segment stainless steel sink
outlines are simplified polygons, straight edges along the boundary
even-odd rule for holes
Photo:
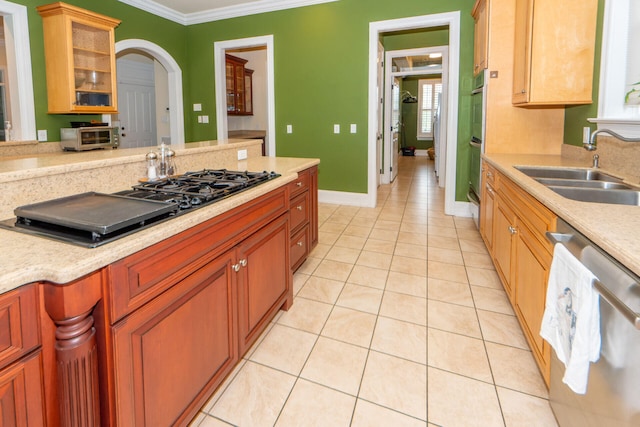
[[[567,179],[552,178],[533,178],[537,181],[547,186],[561,186],[583,188],[619,189],[631,189],[632,187],[623,183],[610,181],[596,180]]]
[[[574,200],[587,202],[600,203],[621,204],[635,206],[640,206],[640,191],[629,189],[610,189],[588,188],[582,188],[562,186],[554,186],[552,185],[548,187],[561,196]]]
[[[567,179],[591,181],[621,182],[622,180],[611,175],[596,170],[590,169],[555,168],[516,166],[516,169],[528,176],[535,178],[548,178]]]

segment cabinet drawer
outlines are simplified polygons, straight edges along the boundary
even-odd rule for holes
[[[290,197],[294,197],[304,191],[307,191],[309,187],[309,171],[308,169],[298,173],[298,178],[294,181],[289,184]]]
[[[0,369],[37,347],[40,343],[40,337],[38,320],[37,289],[35,285],[29,285],[0,296]]]
[[[111,324],[152,299],[223,251],[231,247],[269,222],[286,212],[287,202],[285,187],[281,187],[238,208],[232,210],[117,262],[110,267],[110,291],[113,302],[111,310]]]
[[[555,230],[556,218],[555,214],[518,186],[502,175],[498,175],[498,191],[503,197],[503,199],[508,200],[518,212],[519,216],[534,233],[535,237],[550,251],[552,251],[552,245],[545,237],[545,232]]]
[[[483,161],[482,166],[482,172],[485,183],[487,183],[494,188],[495,184],[496,170],[492,166],[487,163]]]
[[[308,255],[310,238],[309,240],[309,227],[310,226],[306,225],[291,238],[290,247],[290,251],[291,269],[294,271],[302,264]]]
[[[299,227],[309,222],[309,201],[308,192],[305,192],[296,197],[291,201],[290,208],[290,227],[293,232],[297,231]]]

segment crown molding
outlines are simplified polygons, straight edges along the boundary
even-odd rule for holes
[[[178,12],[173,9],[149,0],[118,0],[121,2],[180,24],[185,25],[191,25],[221,20],[250,15],[276,11],[332,2],[340,0],[259,0],[254,2],[246,3],[240,5],[217,8],[204,11],[186,14]]]

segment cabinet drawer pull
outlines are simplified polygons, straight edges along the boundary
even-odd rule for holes
[[[297,182],[296,185],[297,187],[301,187],[302,186],[302,182]]]
[[[298,205],[296,208],[297,210],[302,211],[303,209],[302,205]]]
[[[247,260],[245,259],[241,259],[239,262],[239,263],[241,267],[245,267],[247,264]]]
[[[522,89],[521,93],[524,94],[526,93],[526,90],[524,89]]]
[[[233,264],[232,267],[233,271],[238,272],[240,269],[240,265],[238,264]]]
[[[488,171],[486,175],[486,176],[490,178],[491,177],[493,177],[493,173],[489,171]]]
[[[513,226],[509,226],[508,229],[509,233],[513,235],[515,235],[517,233],[517,229],[514,227]]]
[[[302,247],[303,245],[303,241],[299,241],[298,243],[297,241],[297,246]]]

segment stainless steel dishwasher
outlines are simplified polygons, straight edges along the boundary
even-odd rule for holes
[[[594,281],[594,287],[600,295],[600,315],[601,347],[599,360],[595,363],[591,364],[586,394],[582,395],[576,394],[563,383],[564,367],[552,350],[550,385],[550,403],[560,427],[603,427],[608,426],[623,427],[640,426],[640,278],[631,272],[585,237],[559,218],[556,233],[546,233],[551,242],[564,244],[576,258],[594,273],[598,280]]]

